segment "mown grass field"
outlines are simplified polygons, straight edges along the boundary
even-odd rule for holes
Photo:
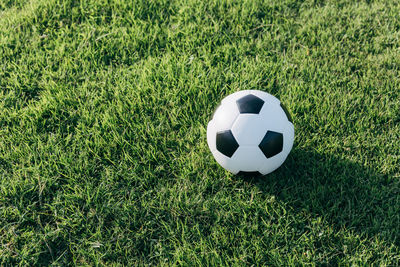
[[[400,3],[394,0],[380,1],[210,1],[38,0],[0,0],[0,265],[187,265],[231,266],[236,265],[400,265]],[[282,167],[264,178],[244,178],[233,176],[218,166],[208,149],[206,139],[206,125],[214,109],[225,95],[244,89],[264,90],[280,98],[292,115],[296,131],[294,148]]]

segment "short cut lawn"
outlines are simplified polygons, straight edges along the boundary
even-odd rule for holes
[[[380,1],[230,1],[64,0],[0,0],[0,265],[177,265],[196,266],[271,265],[275,266],[324,265],[400,265],[400,3],[394,0]],[[281,99],[292,115],[295,127],[295,144],[286,162],[275,173],[259,178],[234,176],[220,167],[209,152],[206,140],[206,126],[214,109],[225,95],[244,89],[263,90]]]

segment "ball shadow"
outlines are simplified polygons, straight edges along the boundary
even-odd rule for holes
[[[276,171],[266,176],[238,176],[238,178],[258,186],[264,195],[275,195],[277,199],[285,202],[298,212],[305,211],[317,216],[321,216],[338,229],[345,227],[365,236],[369,237],[376,236],[396,245],[400,245],[400,184],[399,180],[389,175],[383,175],[370,168],[366,168],[357,163],[341,159],[333,155],[326,155],[299,149],[294,149],[284,164]]]

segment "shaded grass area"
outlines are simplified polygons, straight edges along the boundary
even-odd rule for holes
[[[399,166],[400,114],[399,63],[400,7],[396,1],[240,1],[38,1],[0,1],[0,263],[7,265],[90,264],[149,264],[226,265],[261,264],[274,265],[399,264],[400,202]],[[286,163],[271,175],[261,178],[244,178],[232,176],[219,167],[208,150],[205,137],[207,121],[223,96],[245,88],[266,91],[280,98],[293,115],[296,132],[295,146]]]

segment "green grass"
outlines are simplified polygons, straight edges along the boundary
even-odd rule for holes
[[[119,265],[147,264],[168,265],[320,265],[400,265],[400,5],[398,1],[215,1],[33,0],[0,0],[0,265]],[[244,89],[264,90],[280,98],[292,114],[296,131],[294,149],[282,167],[266,177],[247,179],[233,176],[217,165],[208,149],[206,141],[206,125],[214,109],[225,95]]]

